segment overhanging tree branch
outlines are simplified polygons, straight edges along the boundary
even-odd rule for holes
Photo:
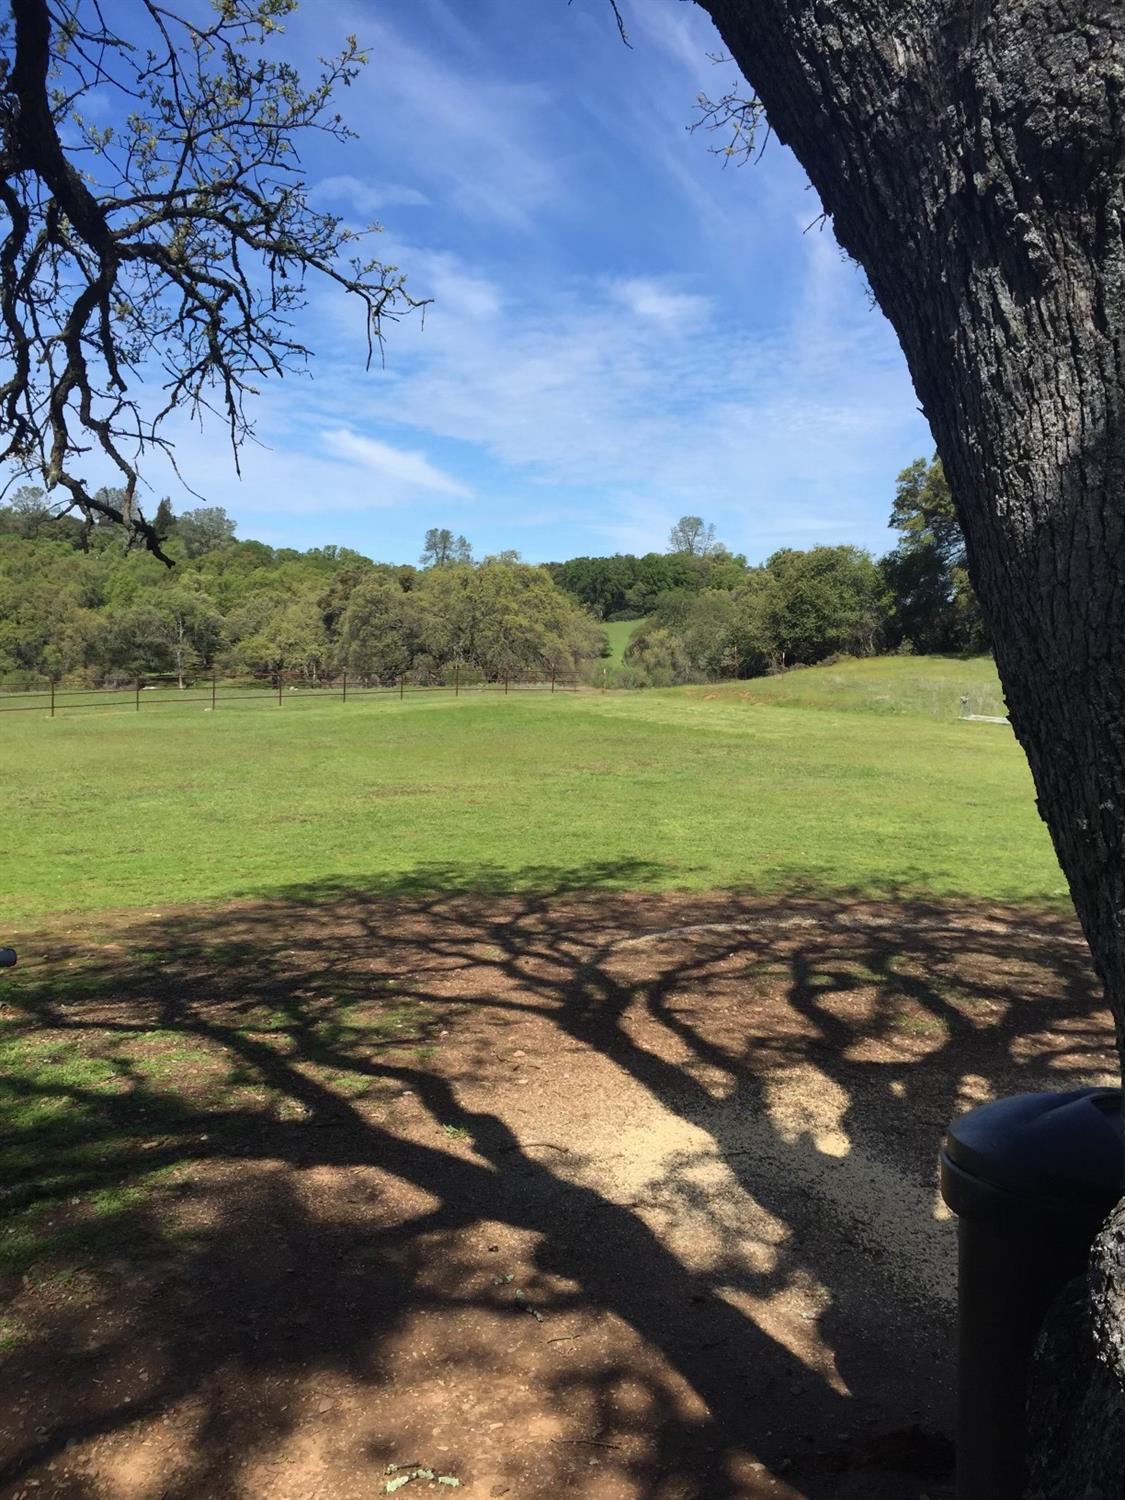
[[[0,31],[0,458],[17,477],[34,477],[63,496],[62,509],[114,520],[161,558],[160,541],[139,504],[140,463],[149,449],[173,454],[162,424],[175,411],[221,413],[235,453],[253,430],[245,405],[259,378],[302,367],[311,352],[292,330],[313,272],[362,303],[370,363],[389,321],[418,306],[398,270],[362,253],[361,242],[379,226],[358,230],[311,205],[296,146],[311,131],[343,141],[352,135],[332,106],[335,93],[352,82],[366,59],[353,36],[307,90],[290,64],[269,56],[269,42],[297,0],[224,0],[205,23],[161,0],[137,0],[138,33],[128,41],[109,28],[98,0],[10,0],[11,23]],[[108,459],[121,478],[121,507],[93,491],[76,469],[81,456],[93,451]],[[114,123],[102,126],[81,111],[94,88],[112,104]],[[158,381],[164,393],[154,402],[145,388]]]
[[[698,119],[688,128],[693,132],[701,128],[713,133],[718,132],[727,137],[726,144],[712,147],[713,154],[722,156],[724,167],[731,159],[741,164],[760,155],[769,139],[769,126],[762,103],[757,98],[732,89],[715,101],[702,91],[697,98]],[[709,54],[710,60],[716,66],[733,62],[728,55]],[[759,132],[764,129],[764,133],[759,144]]]

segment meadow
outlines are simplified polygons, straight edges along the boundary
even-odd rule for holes
[[[970,658],[898,655],[866,659],[845,658],[816,667],[795,669],[772,676],[683,690],[690,696],[733,698],[770,705],[866,712],[885,716],[927,717],[948,722],[964,712],[1001,717],[1007,712],[994,663],[990,657]]]
[[[394,693],[329,701],[311,692],[217,704],[170,700],[0,718],[0,771],[5,787],[5,929],[21,960],[0,978],[0,1383],[19,1393],[17,1419],[0,1431],[0,1487],[26,1483],[107,1500],[123,1473],[153,1476],[136,1494],[229,1495],[379,1494],[414,1468],[459,1480],[469,1494],[586,1495],[759,1494],[763,1467],[805,1500],[949,1500],[955,1237],[934,1206],[936,1145],[945,1120],[984,1094],[1112,1079],[1112,1035],[1010,727],[957,720],[960,696],[999,706],[991,663],[902,658],[827,666],[763,680],[654,692]],[[874,1440],[923,1422],[928,1446],[885,1460]],[[590,1489],[589,1443],[604,1457],[606,1487]]]
[[[605,622],[602,626],[607,639],[610,655],[604,664],[611,670],[621,666],[624,654],[633,636],[646,622],[642,619]]]
[[[212,714],[196,703],[138,714],[127,709],[44,718],[32,713],[0,718],[0,770],[6,791],[6,920],[10,926],[57,913],[171,905],[334,889],[517,889],[587,878],[622,888],[952,896],[1052,904],[1065,894],[1053,851],[1037,815],[1024,759],[1007,726],[963,723],[953,718],[960,693],[971,687],[978,703],[996,692],[992,664],[895,658],[806,670],[754,682],[653,692],[518,693],[460,698],[438,693],[319,703],[309,698],[222,706]]]

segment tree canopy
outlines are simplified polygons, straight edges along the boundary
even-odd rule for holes
[[[202,672],[265,677],[287,672],[314,683],[345,670],[366,681],[389,682],[408,672],[417,680],[442,681],[455,669],[486,678],[580,676],[598,658],[603,639],[596,623],[573,596],[558,588],[549,572],[500,555],[477,566],[453,559],[425,570],[374,562],[354,551],[330,546],[300,552],[237,539],[234,524],[220,506],[167,514],[167,553],[178,565],[172,573],[151,556],[124,548],[118,526],[98,526],[89,538],[79,525],[50,520],[41,492],[30,490],[0,510],[0,682],[13,687],[43,678],[94,686],[149,675],[170,675],[181,683]]]
[[[344,141],[350,134],[334,101],[366,59],[351,37],[307,88],[289,63],[271,56],[271,42],[297,0],[225,0],[208,10],[134,0],[127,36],[110,24],[98,0],[11,0],[12,23],[0,31],[0,357],[5,373],[0,393],[5,439],[0,462],[44,487],[52,506],[118,522],[164,560],[159,529],[146,519],[138,490],[141,461],[156,448],[172,453],[164,422],[177,409],[218,414],[236,451],[253,427],[245,402],[260,378],[300,366],[309,352],[292,329],[310,274],[332,281],[360,303],[371,349],[381,341],[385,322],[415,305],[398,272],[369,255],[364,234],[311,205],[301,163],[300,142],[312,133]],[[119,489],[92,491],[79,470],[91,445],[119,476]]]
[[[426,532],[420,564],[423,568],[448,566],[458,563],[470,563],[472,559],[472,549],[466,538],[462,535],[455,536],[448,528],[431,528]]]
[[[473,563],[467,541],[439,528],[427,530],[421,568],[375,562],[348,548],[325,546],[301,552],[237,538],[235,523],[222,506],[199,506],[176,515],[165,498],[158,513],[166,554],[179,565],[171,573],[149,555],[127,549],[113,523],[87,529],[75,518],[54,519],[42,491],[26,485],[0,511],[0,682],[12,687],[42,678],[93,685],[165,673],[183,682],[204,671],[268,676],[289,671],[314,682],[343,670],[382,683],[405,673],[436,681],[456,668],[490,677],[588,674],[603,651],[602,619],[644,619],[617,680],[635,686],[752,675],[821,660],[838,651],[858,654],[887,649],[949,650],[948,618],[960,606],[949,590],[920,590],[898,553],[914,546],[929,560],[928,528],[917,526],[911,495],[930,468],[921,460],[901,475],[895,509],[904,529],[902,546],[879,563],[854,546],[783,549],[756,568],[728,552],[621,555],[530,567],[510,548]],[[952,542],[944,555],[956,577],[958,550]]]

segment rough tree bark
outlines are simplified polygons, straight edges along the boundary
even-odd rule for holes
[[[1067,1286],[1049,1313],[1038,1346],[1028,1406],[1029,1464],[1025,1500],[1118,1500],[1125,1491],[1125,1216],[1119,1205],[1094,1245],[1089,1276]]]
[[[763,103],[773,131],[794,149],[822,199],[842,246],[860,263],[900,340],[952,485],[968,544],[972,576],[988,617],[1014,729],[1030,760],[1040,802],[1117,1022],[1119,1045],[1125,1037],[1125,197],[1125,7],[1117,0],[745,0],[700,0]]]
[[[700,0],[760,100],[773,131],[793,149],[818,191],[841,244],[865,269],[876,299],[896,330],[953,490],[968,545],[970,570],[987,618],[1014,728],[1031,764],[1038,797],[1116,1022],[1119,1052],[1125,1056],[1125,6],[1120,0]],[[1094,1332],[1103,1351],[1113,1344],[1112,1319],[1125,1315],[1125,1279],[1114,1298],[1095,1279]],[[1101,1249],[1125,1232],[1125,1209],[1119,1208]],[[1125,1376],[1125,1362],[1102,1355],[1102,1368]]]

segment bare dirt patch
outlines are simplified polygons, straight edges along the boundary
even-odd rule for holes
[[[960,1110],[995,1093],[1114,1080],[1112,1037],[1076,929],[1058,918],[950,907],[795,904],[560,891],[547,895],[305,899],[112,921],[31,935],[4,1010],[14,1130],[7,1159],[0,1376],[9,1399],[0,1452],[0,1495],[81,1500],[368,1500],[415,1465],[432,1471],[399,1491],[534,1500],[713,1500],[718,1497],[938,1500],[951,1492],[953,1229],[938,1201],[935,1157],[945,1123]]]

